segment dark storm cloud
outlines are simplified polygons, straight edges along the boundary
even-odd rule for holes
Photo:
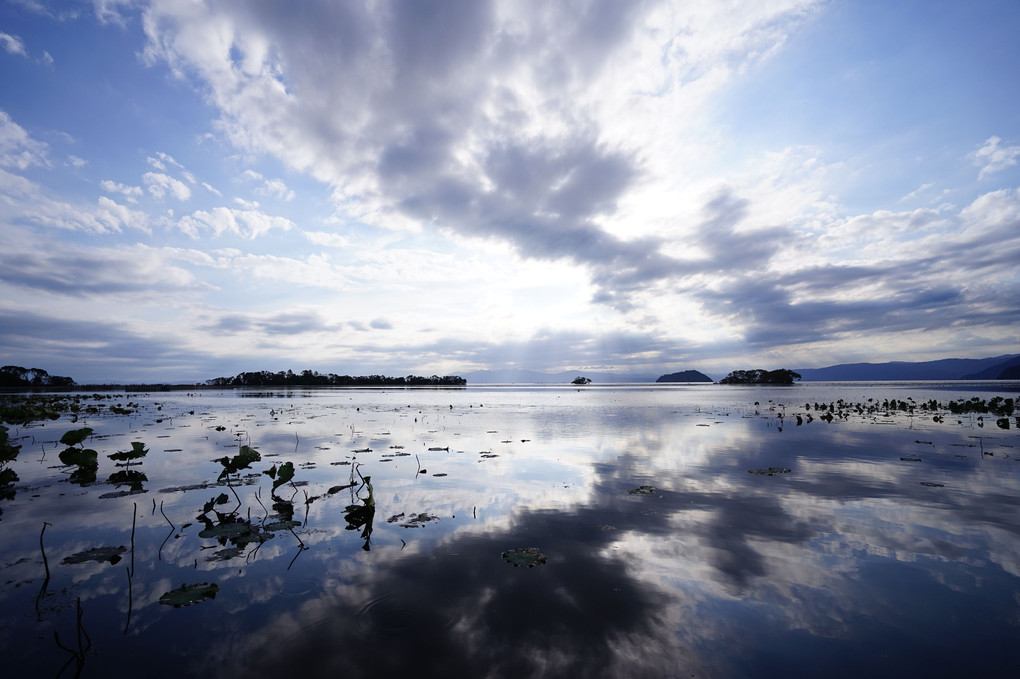
[[[0,271],[0,281],[50,293],[78,296],[99,296],[122,293],[176,294],[185,291],[208,289],[208,285],[197,282],[189,272],[183,269],[166,265],[152,250],[142,249],[74,248],[59,243],[46,243],[32,251],[8,251]]]
[[[44,365],[55,374],[65,374],[80,382],[91,380],[120,380],[141,381],[147,377],[161,381],[169,374],[184,380],[183,371],[194,366],[193,351],[176,338],[163,335],[155,337],[132,331],[120,323],[103,320],[87,321],[59,319],[27,311],[0,310],[0,352],[23,364]]]

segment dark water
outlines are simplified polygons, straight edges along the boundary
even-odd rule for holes
[[[10,467],[20,477],[0,505],[0,676],[110,676],[733,677],[1020,677],[1020,442],[1014,414],[1001,429],[994,417],[883,409],[883,399],[914,403],[1011,396],[1007,384],[812,384],[766,389],[711,385],[638,387],[471,387],[459,390],[381,390],[125,395],[116,402],[137,402],[138,412],[8,428],[22,450]],[[99,452],[94,483],[59,460],[62,434],[87,425],[95,432],[83,445]],[[236,456],[246,444],[262,457],[225,482],[219,458]],[[138,463],[122,468],[108,457],[138,441],[149,451]],[[825,422],[814,403],[861,404]],[[275,488],[266,470],[292,462],[294,479]],[[160,600],[184,584],[195,602],[177,607]]]

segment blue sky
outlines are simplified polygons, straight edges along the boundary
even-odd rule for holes
[[[0,227],[6,256],[0,275],[0,361],[88,380],[191,381],[248,370],[313,369],[344,374],[461,374],[480,369],[564,370],[648,375],[692,368],[719,375],[736,368],[812,367],[845,362],[980,357],[1017,352],[1020,308],[1020,86],[1020,7],[1014,2],[562,2],[221,2],[104,0],[77,3],[18,0],[0,5]]]

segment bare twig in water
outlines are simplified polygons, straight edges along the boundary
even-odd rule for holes
[[[163,503],[161,500],[159,509],[165,520],[170,524],[171,530],[165,538],[160,547],[158,551],[158,560],[162,561],[161,560],[161,553],[164,546],[171,536],[173,536],[176,531],[176,527],[172,522],[167,516],[163,510]]]
[[[50,578],[50,574],[48,566],[48,561],[44,551],[43,540],[45,529],[50,524],[44,521],[39,540],[46,575],[41,588],[36,598],[36,608],[37,618],[41,618],[39,610],[39,604],[47,589]]]
[[[171,520],[167,516],[163,510],[163,501],[161,501],[159,507],[161,513],[164,518],[169,524],[174,531],[176,530],[175,526]]]
[[[72,662],[76,663],[75,678],[80,677],[85,661],[85,655],[91,649],[92,643],[90,638],[82,623],[82,612],[80,596],[77,600],[77,614],[76,618],[77,628],[77,650],[73,650],[63,645],[60,641],[58,633],[54,630],[54,639],[58,647],[69,653],[71,657],[60,670],[57,675],[58,679]],[[87,645],[83,645],[83,637],[87,641]]]

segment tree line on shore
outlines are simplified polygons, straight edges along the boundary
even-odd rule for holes
[[[311,370],[304,370],[297,374],[290,370],[275,372],[264,371],[243,372],[231,377],[217,377],[206,381],[206,385],[218,387],[257,386],[464,386],[468,382],[461,376],[421,376],[409,375],[405,377],[390,377],[379,375],[358,376],[338,375],[332,373],[324,374]]]
[[[70,377],[51,375],[44,369],[36,368],[26,368],[18,366],[9,365],[0,367],[0,387],[28,388],[37,387],[69,387],[75,385],[75,381]]]

